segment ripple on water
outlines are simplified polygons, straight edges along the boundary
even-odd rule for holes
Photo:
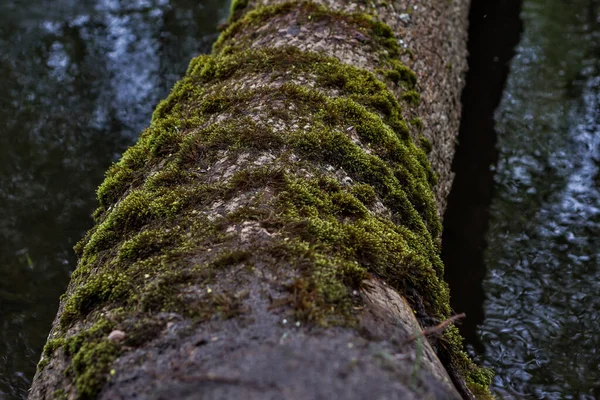
[[[496,176],[496,197],[493,202],[486,258],[489,273],[485,283],[487,298],[485,305],[486,320],[479,330],[487,351],[483,362],[497,370],[494,384],[499,395],[508,398],[583,399],[600,397],[600,334],[600,202],[599,181],[600,139],[600,73],[598,66],[600,24],[597,19],[600,2],[581,0],[567,3],[560,1],[525,0],[523,15],[525,30],[517,55],[513,61],[504,99],[498,111],[496,119],[501,154]]]

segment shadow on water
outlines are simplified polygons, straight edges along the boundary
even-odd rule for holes
[[[494,177],[493,168],[496,164],[498,156],[494,117],[494,113],[500,102],[509,70],[509,65],[523,28],[520,18],[521,0],[473,0],[469,17],[469,69],[461,99],[463,107],[456,154],[453,163],[453,170],[456,174],[444,218],[442,257],[445,264],[445,278],[451,288],[451,305],[454,310],[467,313],[467,317],[459,328],[469,344],[479,353],[483,353],[484,347],[477,332],[477,328],[484,320],[483,305],[484,299],[483,282],[486,272],[484,259],[485,235],[488,229],[489,209],[493,195]]]
[[[61,294],[75,265],[72,247],[92,225],[90,215],[96,205],[94,192],[107,168],[149,122],[153,108],[185,70],[190,59],[197,54],[210,51],[210,45],[216,37],[216,25],[228,16],[227,0],[141,0],[137,1],[111,0],[13,0],[0,3],[0,398],[25,398]]]

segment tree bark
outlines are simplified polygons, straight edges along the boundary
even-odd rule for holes
[[[459,101],[465,67],[468,0],[383,2],[378,4],[348,1],[288,2],[234,1],[230,23],[217,42],[212,55],[194,58],[185,76],[155,111],[150,127],[110,170],[98,191],[97,224],[75,248],[81,258],[59,307],[29,398],[201,398],[205,399],[442,398],[472,397],[471,388],[484,393],[489,374],[473,365],[464,353],[456,328],[450,325],[436,341],[425,339],[419,332],[451,317],[439,251],[440,219],[452,179],[450,167],[460,112]]]

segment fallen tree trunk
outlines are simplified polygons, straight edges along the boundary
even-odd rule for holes
[[[440,336],[432,346],[420,331],[450,318],[448,291],[439,254],[440,217],[451,182],[450,166],[459,113],[459,99],[464,69],[468,1],[413,1],[373,4],[325,0],[318,2],[235,2],[230,25],[215,44],[213,55],[196,57],[169,97],[157,107],[150,126],[111,169],[98,191],[97,224],[76,248],[81,258],[62,301],[31,390],[30,398],[224,398],[267,399],[472,397],[472,389],[484,394],[488,374],[474,366],[465,355],[456,328],[447,322],[427,331]]]

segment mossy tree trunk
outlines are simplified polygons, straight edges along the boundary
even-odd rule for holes
[[[468,0],[379,3],[323,0],[318,2],[263,2],[234,2],[230,24],[216,44],[212,55],[194,58],[185,76],[155,111],[150,127],[111,169],[98,191],[97,224],[76,248],[81,258],[62,302],[32,387],[31,398],[288,398],[451,398],[485,386],[486,372],[474,367],[462,351],[457,330],[451,326],[433,346],[421,338],[407,342],[419,329],[449,318],[448,292],[439,255],[440,217],[451,182],[450,165],[458,125],[459,99],[465,67],[465,42]]]

